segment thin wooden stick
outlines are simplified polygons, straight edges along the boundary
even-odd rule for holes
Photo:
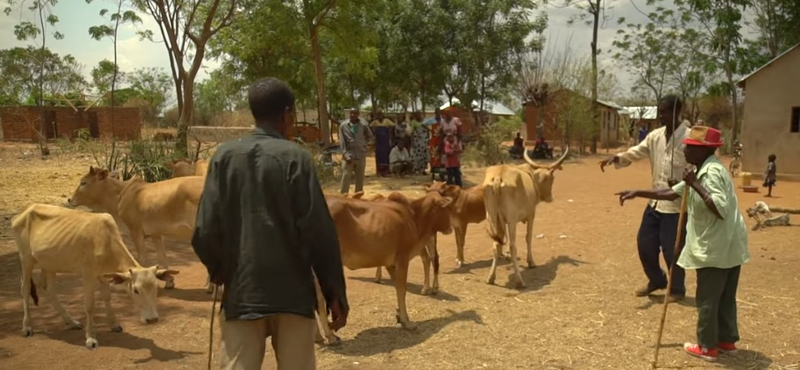
[[[652,364],[651,364],[653,368],[657,368],[658,358],[663,331],[665,323],[670,293],[673,281],[673,270],[679,256],[681,243],[681,239],[683,235],[683,224],[686,217],[689,193],[688,185],[686,185],[683,192],[676,236],[674,247],[673,261],[672,266],[669,266],[668,273],[668,281],[666,291],[664,298],[663,309],[660,322],[655,349],[654,358]]]
[[[211,370],[212,366],[213,354],[213,341],[214,321],[216,308],[218,288],[218,284],[214,284],[213,289],[213,298],[211,310],[210,326],[209,331],[209,342],[208,365],[208,370]]]

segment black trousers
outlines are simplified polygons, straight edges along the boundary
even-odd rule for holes
[[[453,185],[463,186],[462,183],[460,167],[448,167],[447,169],[446,167],[447,177],[447,184],[449,185]]]
[[[661,268],[659,261],[662,253],[667,266],[673,266],[678,257],[674,253],[674,247],[679,219],[679,214],[662,213],[655,210],[652,206],[648,205],[644,212],[638,233],[637,240],[639,257],[645,273],[648,278],[648,286],[652,289],[667,287],[667,279],[666,274]],[[679,295],[685,295],[686,291],[685,284],[685,272],[681,267],[674,265],[672,288],[670,294]],[[685,242],[686,219],[684,220],[682,236],[680,243],[682,249]]]
[[[719,343],[734,343],[739,341],[739,336],[737,318],[736,293],[740,274],[741,266],[737,266],[729,269],[709,268],[697,269],[697,284],[696,299],[698,311],[697,338],[700,345],[707,348],[716,348]]]

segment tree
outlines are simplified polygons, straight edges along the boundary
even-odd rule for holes
[[[238,5],[239,0],[187,0],[175,1],[153,0],[132,0],[135,7],[151,16],[156,22],[169,57],[172,76],[177,97],[177,104],[180,112],[176,143],[176,152],[181,155],[188,155],[187,144],[187,132],[194,110],[194,82],[203,62],[209,40],[226,27],[230,26],[233,17]],[[154,36],[151,31],[142,31],[139,35],[152,41]],[[184,64],[188,61],[189,65]]]
[[[0,50],[0,96],[4,96],[10,104],[29,104],[36,105],[40,97],[45,104],[59,94],[64,95],[81,91],[87,85],[82,73],[83,66],[71,55],[60,56],[47,49],[43,51],[39,47],[29,46],[25,48],[17,47],[10,49]],[[41,69],[44,64],[43,74],[31,74],[32,71]]]
[[[673,44],[676,37],[675,31],[664,27],[663,19],[659,21],[658,18],[644,25],[640,24],[628,24],[626,29],[621,28],[617,32],[621,37],[612,43],[619,51],[614,55],[614,59],[620,61],[630,73],[637,78],[636,84],[640,83],[648,87],[652,94],[653,101],[659,101],[663,94],[665,86],[667,85],[671,67],[670,60],[675,57]],[[658,17],[653,12],[652,17]],[[624,17],[619,20],[624,23]]]
[[[135,95],[130,98],[137,98],[141,105],[143,120],[151,123],[156,121],[156,117],[163,111],[166,105],[168,96],[171,90],[172,83],[170,77],[160,68],[149,67],[136,69],[131,72],[127,75],[128,82]]]
[[[14,34],[18,40],[27,40],[41,36],[41,59],[39,71],[39,83],[37,104],[40,108],[40,128],[39,132],[40,142],[40,149],[43,157],[49,153],[47,145],[46,139],[42,133],[46,131],[46,125],[43,106],[44,95],[44,82],[45,54],[47,35],[47,25],[54,27],[58,22],[58,17],[51,12],[51,8],[57,4],[58,0],[31,0],[27,10],[36,12],[38,19],[38,24],[28,21],[23,21],[14,27]],[[12,7],[17,5],[17,0],[7,0],[8,6],[3,10],[8,17],[12,11]],[[51,35],[57,40],[63,39],[63,35],[56,30]],[[24,6],[27,2],[23,0],[19,3],[21,12]]]
[[[90,72],[94,86],[97,90],[98,93],[102,95],[108,92],[112,89],[112,82],[114,79],[114,75],[116,75],[116,82],[123,84],[125,80],[125,73],[120,71],[118,67],[115,63],[103,58]]]
[[[743,13],[746,7],[751,6],[752,0],[676,0],[675,4],[679,6],[684,18],[698,23],[703,31],[704,37],[708,38],[709,42],[710,55],[715,55],[720,69],[724,72],[730,91],[731,106],[738,107],[738,91],[733,78],[738,69],[737,65],[738,57],[741,53],[742,35],[740,31],[743,25]],[[733,109],[732,114],[733,127],[732,132],[732,141],[737,141],[741,126],[737,109]]]
[[[112,41],[114,60],[111,70],[111,81],[110,85],[111,99],[111,130],[114,134],[115,118],[115,93],[119,71],[118,66],[118,55],[117,50],[118,32],[120,24],[127,23],[133,24],[142,23],[141,18],[130,8],[131,4],[126,0],[107,0],[115,6],[114,13],[110,14],[110,25],[106,24],[95,26],[91,26],[88,30],[91,37],[96,40],[101,40],[107,37]],[[99,12],[101,17],[109,13],[109,9],[103,9]],[[86,0],[88,4],[94,0]],[[115,146],[116,141],[111,145]]]

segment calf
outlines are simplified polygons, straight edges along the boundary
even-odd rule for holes
[[[497,261],[502,255],[502,248],[507,232],[510,256],[514,270],[514,277],[519,288],[524,288],[525,284],[520,274],[517,260],[516,237],[516,227],[519,222],[525,223],[527,227],[526,239],[527,247],[527,261],[529,268],[534,268],[534,263],[532,253],[532,234],[537,205],[541,202],[553,202],[552,187],[554,180],[553,172],[560,168],[569,151],[567,146],[561,158],[551,165],[545,166],[537,164],[528,156],[528,152],[524,151],[524,158],[528,163],[516,166],[508,165],[498,165],[487,168],[483,185],[484,197],[488,223],[488,233],[494,241],[494,253],[489,275],[487,279],[487,284],[493,284],[495,280]]]
[[[156,249],[159,267],[168,268],[168,262],[162,237],[167,236],[183,242],[190,242],[194,229],[198,205],[204,185],[205,178],[198,176],[181,177],[153,183],[148,183],[136,177],[126,181],[122,181],[109,175],[108,170],[90,167],[89,172],[81,178],[79,185],[68,202],[73,206],[83,205],[95,211],[110,213],[115,219],[120,220],[127,226],[134,241],[139,260],[146,265],[148,260],[144,242],[144,237],[150,237]],[[165,288],[172,289],[175,281],[171,278],[166,281]],[[212,287],[209,283],[209,292]]]
[[[464,253],[465,237],[468,225],[472,223],[476,224],[481,222],[486,219],[486,209],[484,199],[483,186],[479,185],[467,189],[463,189],[456,187],[453,203],[451,207],[451,222],[456,239],[457,251],[457,268],[463,267],[464,262]],[[447,183],[435,181],[426,187],[429,191],[444,189]]]
[[[432,237],[438,232],[448,234],[453,231],[450,224],[449,207],[452,200],[448,192],[429,192],[423,197],[410,201],[401,194],[396,192],[390,194],[387,201],[370,202],[342,197],[328,197],[327,203],[336,227],[342,254],[343,265],[351,270],[374,267],[386,266],[395,283],[398,303],[397,321],[405,328],[411,328],[405,304],[406,285],[409,261],[414,257],[421,254]],[[429,290],[429,277],[427,268],[423,290]],[[425,252],[422,257],[431,261]],[[323,305],[319,312],[327,312]]]
[[[79,273],[83,280],[84,307],[86,314],[86,348],[95,349],[98,345],[94,330],[94,296],[95,286],[99,287],[106,311],[106,317],[113,332],[121,332],[122,328],[118,323],[111,306],[109,283],[125,285],[127,291],[140,311],[140,319],[144,324],[155,323],[159,318],[156,307],[158,279],[162,280],[179,273],[173,270],[159,269],[155,266],[144,268],[136,261],[124,245],[116,223],[110,215],[83,212],[45,204],[33,204],[12,219],[11,225],[20,256],[22,269],[21,290],[23,301],[23,336],[29,336],[33,334],[30,318],[29,297],[38,307],[38,295],[32,276],[33,268],[40,268],[45,281],[41,284],[54,308],[71,328],[80,329],[82,325],[66,312],[57,299],[54,282],[57,273]]]

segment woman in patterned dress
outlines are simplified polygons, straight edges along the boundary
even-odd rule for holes
[[[428,152],[429,131],[422,123],[422,115],[420,111],[417,111],[413,113],[410,125],[412,134],[411,135],[411,157],[414,173],[424,175],[427,168],[429,155]]]

